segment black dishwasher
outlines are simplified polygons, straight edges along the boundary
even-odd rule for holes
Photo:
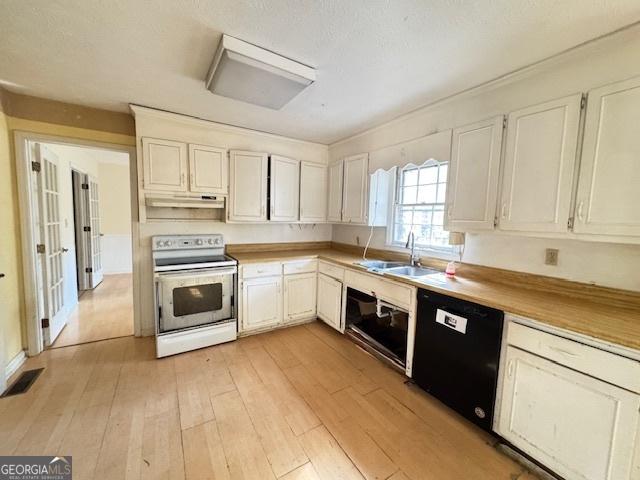
[[[418,303],[414,355],[412,376],[417,385],[471,421],[487,431],[491,431],[496,392],[504,315],[502,311],[428,291],[420,289],[418,293]]]

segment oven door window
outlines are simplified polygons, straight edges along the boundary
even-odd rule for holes
[[[211,311],[220,310],[222,307],[222,283],[216,283],[214,284],[198,285],[175,288],[173,290],[173,316],[179,317]]]
[[[192,278],[182,275],[163,277],[159,284],[160,311],[159,334],[224,321],[233,318],[233,293],[234,295],[233,284],[234,275],[214,275]]]

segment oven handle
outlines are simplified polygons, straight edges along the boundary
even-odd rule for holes
[[[159,280],[166,280],[180,278],[196,278],[209,277],[213,275],[229,275],[237,273],[237,267],[230,267],[228,268],[223,268],[206,270],[192,271],[182,271],[178,273],[174,272],[168,272],[156,273],[156,278]]]

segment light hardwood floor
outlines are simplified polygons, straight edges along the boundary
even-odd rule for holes
[[[57,338],[51,348],[79,344],[130,335],[134,334],[133,323],[133,307],[132,274],[114,274],[112,275],[105,275],[103,281],[93,290],[88,291],[81,296],[78,304],[70,316],[67,324]]]
[[[25,368],[47,367],[32,389],[24,395],[0,399],[0,455],[31,454],[73,455],[74,479],[122,479],[157,478],[176,479],[349,479],[518,480],[533,479],[524,469],[494,449],[492,439],[413,386],[406,385],[404,377],[387,368],[325,325],[317,323],[289,328],[159,360],[154,359],[154,339],[128,337],[45,351],[42,355],[29,359]]]

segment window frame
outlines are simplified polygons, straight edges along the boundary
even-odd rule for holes
[[[394,239],[397,212],[402,204],[399,201],[401,193],[401,177],[406,170],[413,169],[420,169],[424,167],[439,166],[446,165],[450,168],[450,161],[440,161],[433,159],[429,159],[420,165],[408,164],[398,168],[394,175],[392,193],[392,205],[387,226],[386,245],[392,247],[398,247],[405,248],[406,240],[398,240]],[[429,244],[428,245],[415,243],[415,250],[432,253],[437,256],[443,258],[451,259],[455,258],[457,251],[455,245],[444,246]],[[441,203],[425,203],[424,206],[429,206],[442,205],[446,216],[446,191],[445,193],[445,200]],[[445,183],[448,188],[448,173]],[[406,204],[414,207],[421,204]]]

